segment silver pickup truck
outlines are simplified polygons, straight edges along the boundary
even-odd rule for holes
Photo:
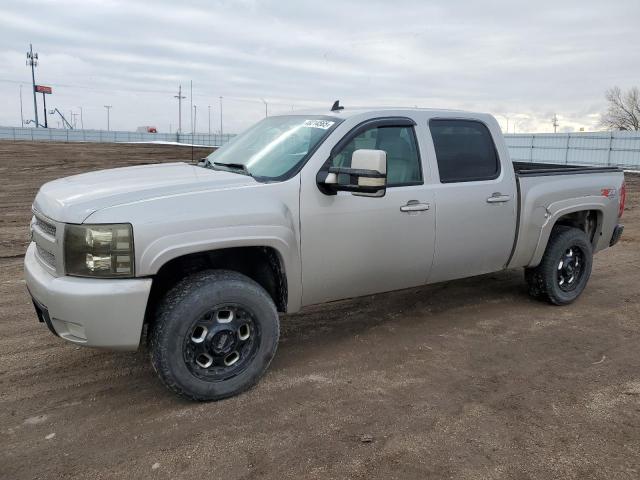
[[[263,375],[276,351],[279,337],[279,312],[297,312],[304,306],[522,267],[532,295],[557,305],[569,304],[583,292],[591,272],[593,253],[616,244],[624,228],[618,223],[624,209],[625,183],[620,169],[512,162],[495,118],[487,114],[425,109],[344,109],[336,103],[332,109],[267,117],[198,164],[172,163],[105,170],[64,178],[43,185],[35,199],[31,227],[32,240],[25,257],[25,279],[39,318],[56,335],[74,344],[125,350],[137,349],[145,330],[153,365],[163,383],[177,394],[198,400],[222,399],[248,389]]]

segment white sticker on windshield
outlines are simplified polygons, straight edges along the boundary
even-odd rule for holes
[[[335,122],[326,120],[307,120],[301,125],[304,127],[313,128],[317,128],[325,130],[330,128],[330,127],[334,125]]]

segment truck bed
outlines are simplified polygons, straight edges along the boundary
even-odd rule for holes
[[[617,172],[622,171],[620,168],[607,166],[599,167],[590,166],[566,165],[542,163],[520,162],[514,161],[513,163],[515,172],[517,176],[540,176],[559,175],[582,174],[612,172]]]

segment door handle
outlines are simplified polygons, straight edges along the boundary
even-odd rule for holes
[[[488,198],[486,199],[487,203],[498,203],[507,202],[511,199],[511,195],[504,195],[499,192],[495,192]]]
[[[405,205],[400,207],[400,212],[410,212],[425,211],[430,209],[430,204],[426,203],[422,203],[415,200],[411,200]]]

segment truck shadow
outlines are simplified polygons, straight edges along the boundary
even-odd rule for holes
[[[393,322],[407,322],[434,326],[444,324],[440,315],[449,311],[483,303],[494,303],[535,302],[528,294],[521,270],[511,270],[409,289],[340,301],[305,308],[300,313],[283,316],[281,320],[281,355],[289,341],[308,343],[320,342],[330,339],[337,334],[342,338],[348,337],[350,332],[361,333],[369,329]],[[446,322],[452,321],[448,317]]]
[[[331,354],[331,347],[339,342],[349,342],[375,328],[409,326],[433,330],[433,334],[446,334],[456,327],[477,322],[479,318],[470,314],[455,315],[456,310],[487,303],[503,305],[534,302],[527,295],[521,271],[507,271],[487,275],[416,288],[340,301],[306,308],[300,313],[282,316],[280,346],[269,371],[274,374],[291,367],[300,368],[306,359],[299,352],[316,352],[319,357]],[[156,377],[150,364],[148,347],[144,336],[137,352],[115,352],[81,348],[68,344],[60,344],[58,339],[48,339],[53,349],[64,347],[67,352],[46,365],[44,375],[70,386],[79,380],[76,376],[88,364],[94,366],[91,375],[81,377],[82,384],[76,384],[72,389],[76,398],[99,398],[117,408],[124,408],[136,399],[165,407],[190,404],[187,400],[178,399],[165,390]]]

